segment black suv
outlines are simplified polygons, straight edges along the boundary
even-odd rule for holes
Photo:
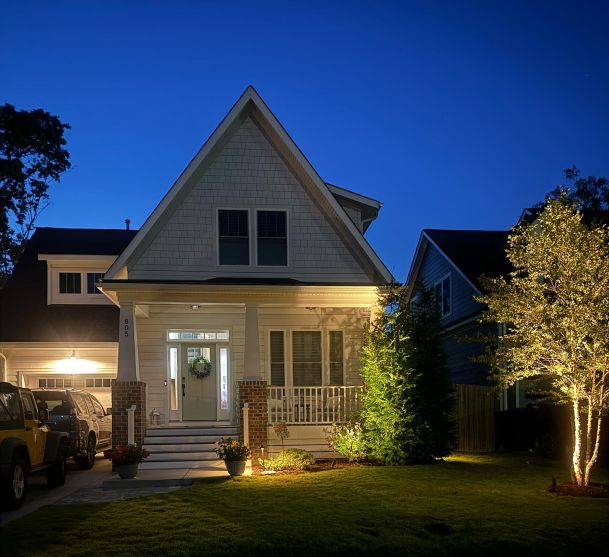
[[[75,390],[32,390],[39,410],[48,411],[48,418],[44,421],[52,430],[65,432],[69,434],[70,446],[70,454],[74,459],[79,469],[84,470],[93,468],[96,453],[110,447],[112,443],[112,419],[110,414],[104,410],[99,401],[88,392]]]

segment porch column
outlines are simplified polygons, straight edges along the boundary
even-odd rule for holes
[[[259,341],[258,318],[258,306],[254,304],[245,304],[245,336],[244,359],[244,379],[249,380],[262,380],[260,369],[260,354]]]
[[[120,308],[119,329],[119,351],[118,364],[117,381],[139,381],[139,368],[136,326],[135,322],[134,305],[131,303],[122,303]]]
[[[134,421],[134,441],[138,446],[143,444],[147,424],[146,401],[146,384],[140,381],[136,327],[134,311],[134,305],[130,303],[121,303],[119,322],[119,348],[117,378],[112,385],[112,436],[113,446],[121,445],[125,446],[128,442],[128,410],[135,404]]]

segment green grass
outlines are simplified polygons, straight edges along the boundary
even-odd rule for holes
[[[486,456],[458,455],[438,465],[397,467],[358,467],[299,475],[254,477],[208,481],[165,495],[103,504],[68,507],[48,507],[0,529],[1,555],[87,556],[158,555],[263,555],[267,557],[278,555],[494,555],[606,555],[609,538],[609,500],[557,496],[546,491],[553,475],[561,482],[568,480],[567,469],[558,463],[522,456]],[[606,473],[598,474],[596,480],[607,481]]]

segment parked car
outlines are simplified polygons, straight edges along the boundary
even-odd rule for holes
[[[70,447],[70,453],[80,470],[85,470],[93,467],[96,453],[112,446],[112,417],[102,406],[95,396],[85,391],[75,390],[33,390],[38,407],[48,411],[48,418],[44,421],[52,430],[65,432],[69,435]]]
[[[26,496],[28,475],[45,471],[49,487],[61,486],[65,481],[65,464],[68,448],[68,436],[65,432],[52,431],[38,419],[48,417],[43,413],[39,414],[33,394],[29,389],[19,388],[9,383],[0,382],[0,502],[3,508],[10,510],[21,506]]]

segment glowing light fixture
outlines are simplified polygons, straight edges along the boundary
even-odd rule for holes
[[[193,304],[190,306],[192,310],[198,310],[200,306],[197,304]]]

